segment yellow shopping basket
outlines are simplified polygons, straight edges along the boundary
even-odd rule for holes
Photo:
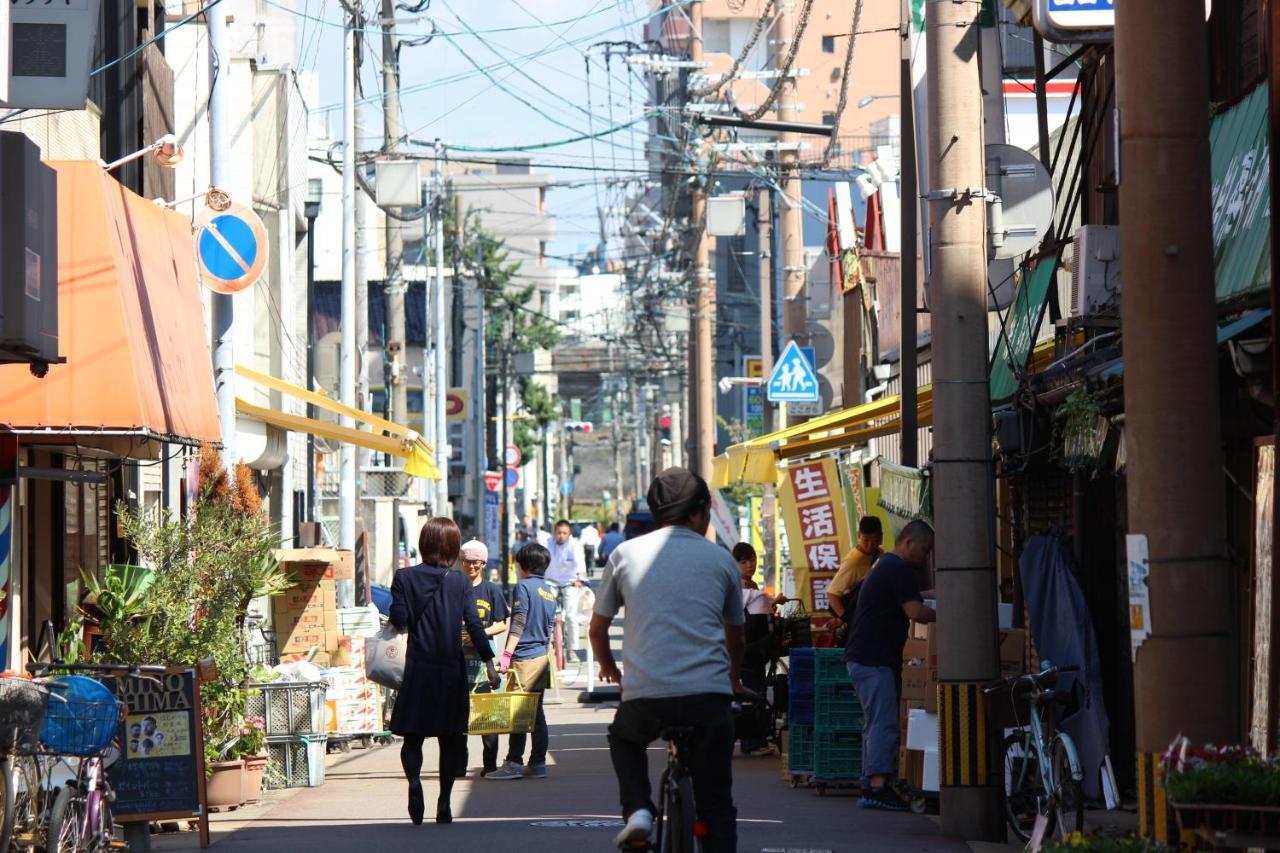
[[[470,699],[468,733],[473,735],[526,734],[532,732],[535,722],[537,708],[541,693],[524,691],[517,675],[513,671],[509,674],[514,678],[520,690],[500,690],[488,693],[471,692]]]

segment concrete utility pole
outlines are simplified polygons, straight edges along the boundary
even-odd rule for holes
[[[707,480],[711,479],[717,432],[714,401],[716,380],[714,365],[714,327],[716,308],[714,285],[710,279],[708,238],[706,228],[707,186],[693,189],[691,203],[691,222],[694,229],[692,258],[693,308],[692,351],[690,381],[691,457],[688,468]],[[703,3],[694,3],[688,10],[691,23],[690,60],[695,63],[703,62]],[[709,531],[709,537],[714,540],[714,532]]]
[[[804,265],[802,222],[802,184],[798,169],[799,153],[794,147],[799,138],[792,132],[782,132],[778,140],[785,146],[778,158],[780,165],[780,215],[783,317],[783,347],[787,341],[794,340],[802,346],[808,343],[806,331],[807,307],[805,300],[806,269]],[[795,33],[795,0],[781,0],[775,32],[773,65],[780,75],[774,84],[781,88],[776,103],[778,121],[785,123],[796,123],[796,88],[792,69],[783,71],[783,65]],[[782,426],[803,422],[804,417],[791,416]]]
[[[919,196],[917,171],[914,111],[914,95],[912,82],[910,25],[911,19],[910,0],[901,1],[900,107],[900,211],[901,233],[900,264],[901,295],[900,342],[900,386],[901,464],[910,467],[918,466],[917,363],[918,241]]]
[[[475,252],[478,299],[477,318],[474,333],[473,353],[474,363],[474,382],[471,417],[474,427],[474,448],[471,463],[474,467],[475,511],[476,524],[482,538],[487,528],[485,521],[487,487],[484,475],[487,468],[487,427],[488,417],[485,372],[486,368],[485,350],[486,344],[485,315],[486,311],[487,271],[484,266],[483,247],[477,237]],[[459,215],[455,224],[459,234],[457,245],[462,246],[462,219]]]
[[[403,241],[401,220],[386,214],[384,230],[386,324],[385,355],[393,361],[390,384],[386,390],[390,403],[390,420],[399,424],[407,423],[406,317],[405,313],[406,285],[403,275]],[[383,33],[382,46],[384,154],[393,155],[397,151],[400,132],[399,70],[394,18],[396,0],[382,0],[381,9]]]
[[[446,417],[446,397],[448,385],[446,375],[448,353],[446,343],[445,287],[443,274],[444,264],[444,234],[443,225],[446,200],[442,175],[443,146],[437,138],[434,147],[435,157],[433,175],[437,208],[435,219],[435,245],[434,344],[436,355],[434,364],[436,395],[433,401],[436,427],[436,462],[442,478],[436,482],[436,513],[442,515],[447,512],[449,493],[448,479],[450,454]]]
[[[927,35],[929,119],[928,123],[932,273],[935,468],[934,515],[937,524],[935,562],[939,608],[938,647],[946,652],[939,657],[940,752],[945,756],[940,782],[942,831],[952,837],[989,841],[1003,840],[1004,822],[997,767],[999,739],[986,736],[983,685],[999,676],[997,593],[997,574],[991,551],[992,508],[990,494],[991,462],[988,373],[987,262],[984,196],[985,163],[982,132],[982,96],[978,60],[978,4],[940,2],[930,4]],[[968,722],[980,720],[972,734]]]
[[[210,185],[225,190],[229,179],[230,139],[230,121],[228,101],[231,65],[227,36],[227,17],[219,10],[208,21],[210,68],[209,115],[210,137],[209,165],[210,169]],[[234,295],[213,293],[212,301],[213,363],[223,451],[222,460],[228,470],[233,469],[237,461],[236,444],[237,428],[234,339]],[[218,62],[226,63],[219,74]]]
[[[1188,6],[1175,13],[1158,0],[1129,0],[1117,5],[1115,27],[1117,102],[1120,114],[1120,197],[1121,251],[1126,276],[1120,297],[1124,361],[1125,445],[1128,456],[1129,556],[1134,559],[1136,537],[1143,537],[1148,555],[1151,632],[1134,653],[1138,779],[1159,777],[1159,755],[1179,733],[1196,744],[1240,742],[1236,647],[1232,641],[1231,569],[1227,557],[1216,332],[1210,177],[1208,44],[1205,21],[1197,7]],[[1153,805],[1140,809],[1143,835],[1169,839],[1170,815],[1154,813],[1165,799],[1152,796]]]
[[[356,216],[355,149],[357,145],[355,119],[356,33],[359,23],[356,10],[349,5],[348,26],[344,34],[343,140],[343,200],[340,365],[340,402],[353,408],[356,404]],[[339,548],[354,549],[356,536],[357,499],[356,488],[356,448],[345,443],[341,445],[339,499]],[[343,427],[354,428],[354,419],[343,415],[339,421]]]
[[[772,233],[771,188],[765,186],[758,191],[758,284],[760,307],[760,341],[759,346],[763,380],[767,381],[773,370],[772,342],[773,338],[772,261]],[[761,388],[762,410],[762,425],[764,434],[772,433],[772,411]]]

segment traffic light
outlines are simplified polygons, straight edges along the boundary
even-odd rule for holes
[[[565,430],[572,432],[580,432],[585,434],[589,434],[593,432],[593,426],[592,422],[586,421],[567,421],[565,424]]]
[[[666,445],[670,445],[671,441],[671,434],[672,420],[671,416],[667,414],[662,414],[659,420],[659,424],[661,441]]]

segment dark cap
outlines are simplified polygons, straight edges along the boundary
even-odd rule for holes
[[[698,475],[684,468],[668,468],[653,479],[647,493],[648,504],[655,519],[661,524],[668,525],[684,523],[695,513],[709,506],[711,497],[707,483]]]

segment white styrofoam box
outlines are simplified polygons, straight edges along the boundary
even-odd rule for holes
[[[938,747],[938,718],[936,714],[931,714],[922,709],[910,709],[908,717],[906,747],[911,750],[936,751]]]
[[[377,634],[379,630],[379,614],[373,604],[365,607],[353,608],[338,608],[337,613],[338,632],[343,635],[355,637],[365,637]]]
[[[921,789],[930,792],[938,791],[940,787],[940,777],[939,754],[936,748],[923,751],[923,767]]]

